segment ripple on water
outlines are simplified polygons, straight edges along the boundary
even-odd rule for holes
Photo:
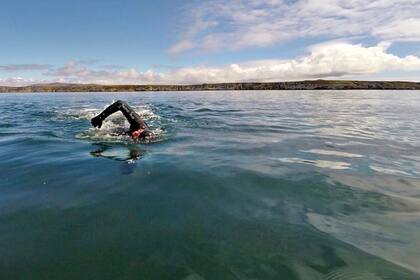
[[[370,169],[377,172],[386,174],[395,175],[411,176],[412,174],[409,173],[401,170],[395,169],[390,168],[377,165],[369,165]]]
[[[416,272],[420,273],[420,253],[417,249],[420,244],[420,235],[416,234],[420,220],[420,212],[410,213],[391,213],[380,214],[365,213],[349,216],[338,216],[336,217],[312,213],[307,214],[309,221],[314,227],[354,246],[366,252],[383,258],[391,262],[396,263]]]
[[[363,271],[356,271],[352,268],[345,268],[341,269],[337,269],[332,271],[326,275],[324,279],[327,280],[379,280],[384,280],[383,276],[377,274],[373,272]]]
[[[321,168],[331,169],[340,170],[349,169],[351,168],[351,164],[346,162],[335,161],[325,160],[311,160],[299,158],[273,158],[271,159],[287,163],[293,163],[310,165],[315,166]]]
[[[358,158],[364,157],[363,155],[351,153],[344,152],[332,150],[313,149],[309,150],[303,150],[303,152],[311,153],[315,154],[324,155],[343,157]]]

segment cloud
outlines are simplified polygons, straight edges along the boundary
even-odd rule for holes
[[[173,45],[167,50],[169,54],[173,55],[193,49],[196,47],[195,43],[190,39],[195,36],[207,30],[215,27],[218,25],[218,21],[212,19],[208,19],[206,15],[209,11],[205,9],[195,9],[197,8],[189,5],[189,10],[192,11],[189,16],[192,18],[193,24],[190,24],[187,22],[184,24],[188,27],[183,31],[179,41]]]
[[[176,54],[190,50],[194,48],[195,47],[193,43],[192,42],[187,40],[183,40],[178,42],[169,48],[168,52],[171,54]]]
[[[395,21],[378,28],[374,33],[376,35],[383,38],[390,40],[405,41],[409,41],[420,42],[420,18],[411,18],[407,19]]]
[[[0,65],[0,71],[6,71],[10,72],[15,71],[27,71],[42,70],[46,70],[51,68],[53,66],[46,64],[9,64],[5,65]]]
[[[346,42],[332,41],[309,47],[306,55],[292,59],[276,60],[261,60],[229,65],[218,67],[187,67],[171,68],[166,72],[157,72],[150,70],[142,72],[135,69],[117,70],[102,70],[92,69],[73,61],[69,62],[63,66],[48,71],[43,74],[49,78],[41,82],[91,83],[104,84],[185,84],[231,82],[259,82],[327,78],[358,78],[367,79],[369,75],[378,78],[378,74],[395,71],[402,73],[420,71],[420,57],[411,55],[403,57],[397,56],[388,52],[391,43],[385,42],[372,46],[364,46],[360,44],[353,44]],[[28,80],[0,80],[0,84],[11,83],[15,85],[19,83],[27,84]]]
[[[233,50],[250,47],[267,47],[297,38],[306,38],[323,36],[331,39],[352,36],[372,36],[380,40],[399,41],[420,41],[419,31],[420,11],[420,0],[373,0],[369,1],[359,0],[298,0],[294,1],[286,0],[233,0],[227,1],[214,0],[202,2],[193,8],[190,16],[191,20],[177,42],[168,49],[171,54],[177,54],[192,50],[215,51],[229,49]]]
[[[92,69],[75,61],[70,61],[63,66],[58,68],[52,69],[44,73],[45,76],[55,77],[50,80],[55,81],[74,83],[87,83],[110,84],[119,84],[142,83],[160,83],[161,81],[162,75],[151,71],[140,72],[135,69],[128,69],[119,71],[113,70],[100,70]]]
[[[255,61],[239,64],[232,64],[228,66],[216,68],[203,67],[181,68],[172,72],[166,78],[173,82],[194,83],[205,82],[209,83],[213,82],[240,81],[279,81],[304,79],[325,78],[353,77],[379,73],[385,71],[413,71],[420,70],[420,58],[416,56],[399,57],[386,52],[391,43],[384,42],[374,46],[368,47],[358,44],[352,44],[344,42],[329,42],[310,47],[307,55],[296,59],[280,60],[271,60]]]
[[[44,82],[42,81],[41,81],[33,79],[28,79],[20,77],[10,77],[8,78],[0,78],[0,86],[16,86],[16,87],[20,86],[24,86],[33,84],[41,82]]]

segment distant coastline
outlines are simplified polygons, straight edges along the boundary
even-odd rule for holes
[[[188,85],[110,85],[88,84],[68,84],[64,83],[42,84],[32,85],[21,87],[0,86],[0,93],[25,92],[131,92],[154,91],[201,91],[224,90],[420,90],[420,82],[390,81],[363,81],[341,80],[304,80],[306,81],[282,82],[253,82],[221,83],[198,84]]]

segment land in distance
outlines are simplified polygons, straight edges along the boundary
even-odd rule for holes
[[[364,81],[342,80],[306,80],[304,81],[276,82],[246,82],[224,83],[211,83],[187,85],[111,85],[89,84],[72,84],[62,83],[40,84],[18,87],[0,86],[0,92],[4,93],[11,92],[114,92],[159,91],[198,91],[221,90],[420,90],[420,82],[394,81]]]

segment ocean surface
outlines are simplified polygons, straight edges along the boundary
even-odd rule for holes
[[[60,93],[0,94],[0,279],[183,279],[187,280],[226,279],[420,279],[420,91],[299,91],[229,92],[99,93]],[[125,100],[140,113],[158,137],[150,143],[136,143],[118,133],[128,126],[120,112],[109,118],[100,130],[90,127],[89,119],[117,99]]]

